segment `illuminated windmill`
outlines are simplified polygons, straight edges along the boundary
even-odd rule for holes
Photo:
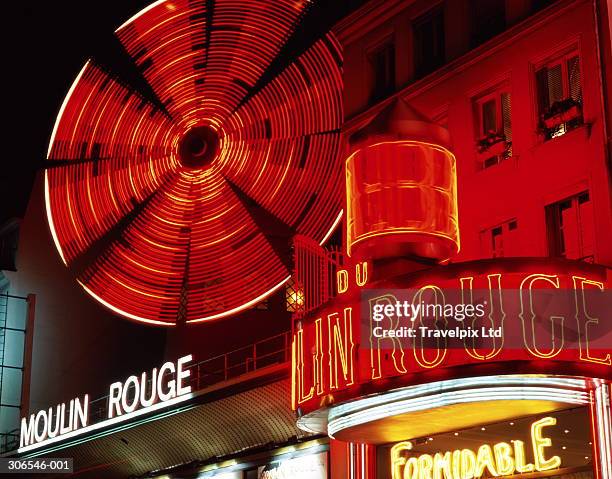
[[[59,254],[84,289],[101,303],[126,318],[156,324],[192,323],[224,317],[248,308],[283,286],[290,276],[289,245],[292,235],[304,235],[322,243],[340,219],[343,172],[340,159],[341,93],[341,51],[332,33],[322,36],[297,56],[283,61],[283,48],[307,13],[309,3],[284,0],[234,0],[196,1],[159,1],[146,8],[116,30],[108,57],[95,57],[85,64],[62,104],[49,145],[45,192],[49,225]]]

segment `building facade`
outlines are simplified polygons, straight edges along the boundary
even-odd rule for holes
[[[342,49],[342,154],[336,155],[342,180],[328,187],[340,191],[342,218],[321,242],[299,235],[283,254],[292,265],[290,281],[257,304],[221,320],[162,329],[122,320],[81,289],[54,249],[55,231],[47,226],[48,186],[45,174],[39,175],[20,232],[15,271],[5,271],[8,293],[37,304],[21,327],[25,339],[23,371],[30,381],[19,402],[25,423],[6,420],[3,453],[8,456],[73,458],[75,471],[83,477],[129,477],[247,479],[263,478],[462,479],[509,476],[529,478],[612,479],[610,393],[610,297],[612,250],[611,124],[610,92],[612,69],[609,4],[601,0],[442,0],[375,0],[354,4],[331,28]],[[374,340],[362,298],[376,305],[382,291],[418,291],[433,285],[444,291],[489,295],[488,323],[525,339],[506,353],[497,342],[421,345],[394,339]],[[544,287],[570,292],[572,298],[559,310],[546,309],[548,321],[528,323],[523,292],[530,300]],[[425,171],[394,168],[404,154],[421,163]],[[358,169],[361,154],[365,165],[380,161],[380,167]]]

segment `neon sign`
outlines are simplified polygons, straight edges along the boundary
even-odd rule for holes
[[[510,442],[499,442],[492,446],[488,444],[481,445],[476,451],[468,448],[430,454],[422,454],[418,456],[407,456],[413,448],[411,441],[405,441],[395,444],[390,450],[392,479],[478,479],[484,476],[491,477],[506,476],[517,474],[548,471],[559,468],[561,464],[561,459],[558,455],[548,456],[546,449],[552,446],[552,440],[544,435],[544,428],[556,425],[556,417],[546,417],[531,424],[531,453],[534,462],[527,462],[527,448],[524,442],[520,440],[514,440]]]
[[[459,250],[456,161],[452,152],[442,145],[429,142],[405,139],[397,141],[384,140],[363,144],[346,159],[347,234],[346,243],[348,255],[364,258],[378,258],[398,256],[414,253],[418,256],[443,260],[454,256]]]
[[[141,415],[191,397],[191,387],[188,383],[191,373],[185,366],[192,360],[192,355],[187,355],[174,362],[166,362],[158,369],[154,368],[150,375],[150,381],[145,371],[139,376],[132,375],[123,382],[114,382],[109,389],[106,420],[90,424],[90,407],[89,396],[85,395],[82,399],[77,398],[70,400],[68,408],[65,403],[39,411],[21,420],[20,437],[20,453],[94,430],[127,420],[136,415]]]
[[[327,453],[323,453],[306,455],[283,460],[258,468],[258,479],[323,479],[327,477]]]
[[[603,328],[599,297],[608,294],[605,270],[577,264],[569,270],[566,262],[561,269],[553,261],[521,259],[522,267],[510,261],[494,261],[482,262],[466,263],[440,268],[436,271],[370,283],[365,282],[372,274],[372,267],[362,262],[354,275],[342,270],[338,275],[338,296],[325,308],[295,324],[293,339],[293,406],[307,412],[334,401],[350,399],[353,386],[366,383],[376,384],[376,380],[462,366],[476,366],[492,361],[501,362],[522,361],[531,372],[544,372],[545,368],[555,369],[554,361],[562,361],[594,377],[605,377],[612,362],[609,346],[612,342],[612,335]],[[401,338],[376,334],[381,325],[399,330],[413,319],[416,329],[425,325],[426,319],[417,312],[411,319],[394,315],[374,318],[376,312],[394,309],[398,298],[390,293],[366,296],[374,289],[382,291],[397,289],[416,291],[410,299],[412,305],[421,304],[424,291],[434,292],[442,302],[447,290],[456,290],[465,303],[472,303],[478,291],[486,296],[486,307],[474,306],[475,317],[462,319],[462,330],[455,334],[449,319],[437,318],[430,330],[437,334],[431,334],[429,343],[417,338]],[[548,304],[546,310],[541,310],[542,300],[557,292],[562,293],[567,302]],[[468,333],[477,322],[487,331],[495,331],[478,339]],[[447,330],[438,329],[443,322]]]
[[[339,158],[342,142],[342,47],[332,32],[323,33],[272,78],[264,76],[309,9],[309,2],[290,0],[216,0],[214,10],[204,2],[158,1],[139,12],[116,30],[115,37],[125,55],[142,73],[137,85],[108,71],[94,58],[87,61],[65,97],[53,129],[47,155],[50,167],[45,171],[45,205],[50,232],[58,253],[79,284],[92,298],[123,318],[160,326],[218,320],[251,308],[284,286],[292,274],[270,239],[278,234],[286,239],[298,232],[323,243],[333,233],[340,220],[342,168]],[[204,42],[213,25],[224,25],[223,41]]]

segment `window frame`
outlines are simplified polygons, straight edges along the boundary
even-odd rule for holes
[[[432,73],[447,63],[447,53],[446,44],[447,40],[445,8],[444,2],[439,2],[418,14],[412,18],[410,24],[412,49],[413,73],[413,78],[416,80],[421,79]],[[439,15],[441,18],[442,38],[441,49],[441,57],[438,64],[433,63],[431,68],[425,68],[420,52],[417,55],[417,47],[423,43],[417,41],[417,29],[428,22],[432,20]]]
[[[509,95],[510,101],[510,132],[513,128],[512,113],[512,105],[513,97],[510,79],[506,77],[492,86],[484,89],[472,96],[472,106],[474,126],[474,136],[477,170],[485,170],[500,164],[504,161],[513,158],[512,142],[513,138],[509,139],[505,138],[504,125],[503,102],[502,96],[505,94]],[[496,129],[495,133],[504,135],[506,146],[504,152],[494,155],[487,150],[479,151],[478,143],[488,136],[484,131],[484,123],[483,106],[491,100],[495,101],[495,125]],[[492,158],[495,158],[495,162],[488,164]]]
[[[503,92],[493,91],[480,97],[475,100],[478,114],[477,120],[478,140],[484,137],[488,134],[483,130],[484,124],[483,106],[487,103],[492,100],[495,102],[495,132],[498,133],[503,122],[501,101],[500,97]]]
[[[568,133],[578,129],[584,125],[584,81],[583,58],[580,42],[577,38],[573,38],[562,47],[540,59],[536,61],[531,61],[530,75],[533,95],[532,99],[533,107],[534,128],[537,143],[544,143],[566,135]],[[579,67],[581,99],[580,104],[580,114],[577,124],[568,129],[566,125],[570,122],[565,122],[559,125],[559,127],[563,126],[567,129],[563,133],[556,135],[549,133],[542,123],[541,117],[544,112],[541,109],[540,95],[537,76],[540,71],[544,68],[548,70],[558,65],[561,65],[561,82],[563,93],[563,99],[567,99],[571,97],[570,79],[568,69],[568,61],[575,57],[578,58]]]
[[[371,81],[370,88],[368,94],[368,102],[372,103],[380,101],[394,93],[397,87],[397,48],[394,32],[391,32],[365,50],[365,59],[368,72],[368,77]],[[379,54],[391,47],[393,51],[391,58],[392,62],[390,84],[378,91],[377,84],[377,78],[374,58]]]
[[[486,247],[486,257],[495,258],[500,258],[509,257],[504,254],[504,250],[508,251],[506,246],[504,249],[504,236],[508,237],[507,235],[518,228],[518,221],[517,217],[511,217],[511,218],[482,229],[480,231],[481,247]],[[502,241],[501,248],[497,249],[495,246],[495,236],[501,236]],[[497,230],[499,230],[501,234],[497,235],[493,233]]]
[[[583,230],[585,219],[581,216],[580,207],[581,202],[580,199],[586,194],[590,203],[593,216],[592,221],[593,228],[595,227],[594,208],[592,194],[590,188],[585,188],[551,202],[545,205],[545,219],[547,247],[547,253],[549,257],[563,258],[567,259],[567,247],[564,232],[567,225],[561,225],[562,213],[561,206],[565,203],[569,203],[569,208],[573,208],[576,221],[577,233],[577,240],[579,243],[579,257],[569,259],[580,261],[593,262],[596,255],[596,250],[595,231],[591,231],[593,240],[592,250],[589,254],[585,254],[583,240],[583,235],[579,233]]]
[[[502,0],[498,0],[499,5],[494,5],[501,7],[501,12],[494,12],[501,15],[494,20],[501,20],[501,27],[499,30],[495,29],[491,29],[484,34],[477,34],[478,28],[474,28],[480,26],[478,20],[477,5],[474,5],[474,1],[467,2],[470,10],[470,47],[473,49],[484,44],[493,38],[502,33],[508,28],[508,9],[506,3]],[[492,4],[492,0],[488,0],[484,3],[488,3]]]

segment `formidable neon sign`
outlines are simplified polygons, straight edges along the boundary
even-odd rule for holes
[[[576,272],[556,272],[553,268],[522,272],[504,271],[504,267],[478,274],[466,264],[456,266],[456,277],[424,275],[413,280],[407,276],[402,279],[376,283],[375,288],[409,288],[416,291],[412,299],[414,304],[420,303],[424,290],[434,290],[442,299],[445,290],[452,288],[459,292],[465,302],[472,302],[475,291],[487,291],[485,312],[474,319],[467,318],[461,325],[467,330],[476,319],[488,329],[497,331],[484,341],[465,335],[451,346],[445,332],[427,343],[417,338],[401,340],[396,337],[383,337],[375,333],[381,324],[380,318],[373,320],[374,306],[395,305],[397,298],[389,293],[363,299],[360,294],[366,292],[367,266],[362,264],[356,269],[353,283],[348,271],[338,273],[339,294],[331,305],[311,318],[295,323],[293,347],[293,406],[304,411],[316,408],[340,397],[349,399],[351,386],[381,379],[457,366],[474,366],[492,361],[526,361],[538,373],[537,364],[552,366],[539,360],[571,362],[589,370],[595,377],[594,367],[606,372],[612,363],[610,349],[600,345],[611,343],[610,335],[601,338],[600,314],[594,314],[592,299],[606,290],[605,275],[589,275],[578,267]],[[541,311],[542,298],[557,290],[562,291],[569,300],[562,304],[548,304],[548,310]],[[391,316],[384,319],[390,327],[399,327],[401,318]],[[426,320],[417,314],[414,324],[423,326]],[[430,325],[435,333],[443,320]]]
[[[464,449],[407,457],[413,447],[411,441],[405,441],[394,445],[391,449],[391,467],[392,479],[478,479],[484,476],[495,477],[536,472],[549,471],[561,467],[561,459],[558,455],[548,456],[546,449],[552,446],[552,442],[550,438],[544,436],[544,428],[556,425],[556,417],[546,417],[531,424],[531,453],[533,457],[533,462],[527,462],[527,447],[523,441],[499,442],[492,446],[488,444],[483,444],[475,451],[471,449]]]

